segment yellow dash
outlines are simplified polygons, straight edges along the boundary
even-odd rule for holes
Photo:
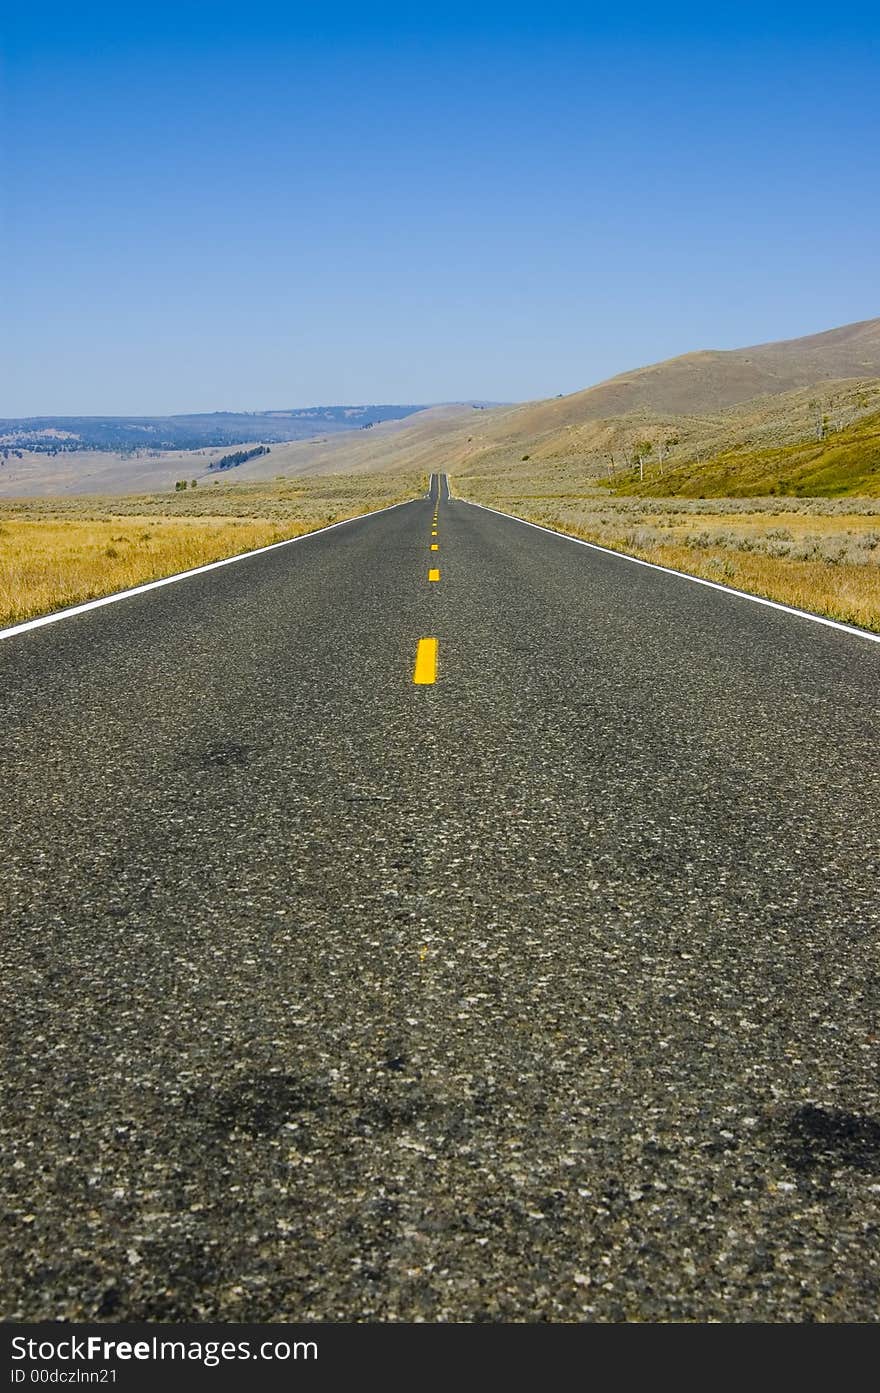
[[[428,576],[428,581],[438,582],[440,579],[440,573],[439,569],[429,569]]]
[[[438,536],[438,531],[435,529],[434,531],[433,529],[431,535],[434,537]]]
[[[438,644],[437,638],[421,638],[418,643],[413,676],[413,683],[423,685],[434,684],[436,680],[437,650]]]
[[[437,551],[439,548],[439,544],[437,543],[432,543],[430,549],[433,551]]]

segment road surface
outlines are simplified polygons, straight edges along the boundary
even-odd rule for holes
[[[880,1309],[880,973],[878,969],[878,645],[546,534],[454,499],[437,479],[428,498],[0,643],[2,894],[4,1228],[0,1307],[7,1319],[300,1320],[876,1320]],[[420,639],[436,639],[434,680],[413,681]]]

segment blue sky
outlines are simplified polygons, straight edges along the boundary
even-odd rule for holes
[[[591,5],[311,7],[260,3],[148,5],[11,5],[2,35],[0,285],[4,305],[0,414],[129,414],[359,402],[407,402],[478,398],[517,400],[571,391],[629,367],[700,347],[727,347],[797,335],[880,314],[880,12],[857,2],[839,13],[805,6],[628,6],[625,21]]]

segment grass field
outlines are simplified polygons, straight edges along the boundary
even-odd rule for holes
[[[880,631],[880,499],[859,498],[827,499],[765,497],[748,499],[627,498],[612,497],[596,486],[581,492],[552,492],[545,477],[534,491],[500,488],[485,479],[452,481],[453,491],[473,500],[628,554],[871,630]]]
[[[175,493],[108,498],[92,497],[48,498],[0,501],[0,627],[288,538],[412,497],[427,489],[424,473],[393,476],[323,476],[302,481],[218,486]]]

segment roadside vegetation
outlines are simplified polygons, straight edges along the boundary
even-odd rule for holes
[[[880,631],[880,498],[789,498],[775,497],[710,499],[613,497],[595,484],[582,486],[581,491],[553,491],[544,478],[539,490],[497,488],[488,478],[450,481],[454,493],[618,551],[868,629]]]
[[[404,475],[329,476],[251,484],[216,483],[201,489],[149,495],[114,497],[79,496],[0,501],[0,627],[279,541],[416,496],[427,488],[427,475],[416,472]]]

